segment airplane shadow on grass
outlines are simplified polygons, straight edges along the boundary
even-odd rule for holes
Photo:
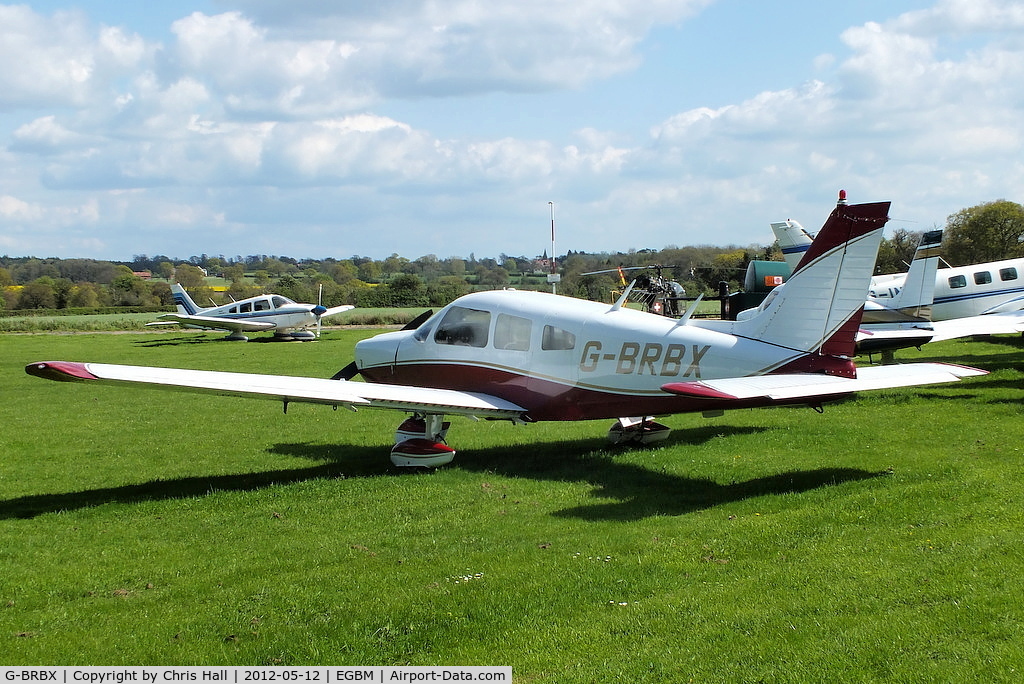
[[[228,342],[240,344],[240,340],[228,340],[223,333],[200,333],[166,339],[152,340],[138,340],[134,342],[135,346],[148,348],[153,347],[176,346],[203,344],[211,343]],[[249,338],[248,342],[304,342],[309,340],[300,340],[285,338],[271,334],[264,333],[260,336]],[[255,335],[259,333],[250,333]]]
[[[682,515],[738,501],[772,494],[797,493],[882,476],[888,473],[849,468],[825,468],[789,471],[722,485],[711,479],[687,476],[646,468],[640,463],[620,463],[614,458],[621,448],[611,448],[602,440],[592,440],[588,443],[570,442],[541,444],[521,455],[502,449],[502,455],[475,452],[457,455],[455,464],[465,470],[491,472],[505,476],[564,482],[584,482],[594,487],[592,498],[616,500],[556,511],[555,516],[595,521],[604,520],[631,521],[648,517]],[[723,434],[720,427],[702,427],[676,431],[679,437],[664,444],[679,447],[695,446]],[[766,428],[729,428],[728,435],[759,433]],[[632,450],[642,454],[644,447]]]
[[[544,481],[588,483],[594,487],[593,497],[618,501],[584,506],[553,512],[556,516],[593,520],[632,521],[652,516],[681,515],[741,500],[774,494],[798,493],[886,475],[848,467],[790,471],[728,484],[648,469],[634,463],[617,463],[614,451],[602,440],[592,440],[539,443],[525,447],[499,446],[459,453],[450,468]],[[271,453],[302,457],[321,463],[312,467],[251,473],[189,477],[65,493],[30,495],[0,502],[0,519],[28,519],[47,513],[76,510],[112,503],[130,503],[191,498],[223,491],[255,491],[271,486],[321,479],[391,477],[417,472],[392,467],[380,446],[319,445],[291,443],[272,446]],[[698,428],[682,431],[682,438],[665,443],[696,445],[721,433],[719,428]],[[761,428],[730,429],[729,434],[759,432]]]
[[[217,338],[204,334],[192,334],[192,335],[169,338],[138,340],[133,341],[134,346],[141,347],[153,347],[176,346],[202,344],[219,341],[223,341],[223,338]]]

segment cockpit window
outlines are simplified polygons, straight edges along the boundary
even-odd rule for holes
[[[542,350],[572,350],[575,346],[575,334],[570,332],[550,325],[546,325],[543,330],[542,341]]]
[[[272,302],[275,309],[284,307],[292,303],[291,300],[281,296],[276,295],[272,297]]]
[[[530,338],[532,330],[532,321],[526,318],[505,314],[499,314],[496,321],[494,336],[494,347],[498,349],[522,351],[528,351],[530,347]]]
[[[453,306],[448,311],[439,324],[434,337],[435,342],[442,344],[482,347],[486,346],[488,341],[488,331],[490,323],[490,312]]]

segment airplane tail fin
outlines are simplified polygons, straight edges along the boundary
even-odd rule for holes
[[[203,309],[197,306],[182,286],[178,283],[174,283],[171,288],[175,304],[176,304],[178,314],[185,315],[195,315]]]
[[[786,284],[774,290],[757,309],[735,323],[733,330],[735,334],[806,353],[801,358],[799,370],[832,372],[840,374],[854,373],[851,362],[847,362],[855,353],[855,338],[860,322],[884,226],[888,219],[889,202],[847,205],[842,195],[839,203],[815,238]]]
[[[784,256],[785,261],[791,270],[795,270],[801,259],[812,243],[813,238],[807,230],[795,220],[788,219],[783,222],[775,222],[770,224]]]
[[[908,271],[903,285],[899,292],[888,305],[907,315],[925,320],[931,320],[931,307],[934,299],[935,279],[941,254],[942,230],[937,230],[924,233]]]

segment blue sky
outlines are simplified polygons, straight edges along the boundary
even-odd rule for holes
[[[1001,0],[867,0],[855,3],[788,2],[777,8],[752,0],[654,0],[636,8],[616,0],[522,0],[507,2],[398,0],[327,3],[316,0],[169,0],[150,6],[106,0],[42,1],[0,5],[0,254],[128,259],[134,255],[285,254],[296,257],[534,255],[549,249],[549,201],[555,203],[558,250],[611,251],[697,244],[769,244],[769,222],[793,217],[811,229],[821,224],[841,187],[856,201],[893,201],[891,227],[931,230],[961,208],[997,199],[1021,201],[1024,86],[1024,3]]]

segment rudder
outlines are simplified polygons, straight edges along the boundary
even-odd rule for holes
[[[786,284],[774,290],[760,307],[736,323],[735,334],[799,351],[827,356],[852,357],[855,349],[855,339],[882,235],[882,230],[888,219],[889,202],[848,205],[841,200],[815,238]]]

